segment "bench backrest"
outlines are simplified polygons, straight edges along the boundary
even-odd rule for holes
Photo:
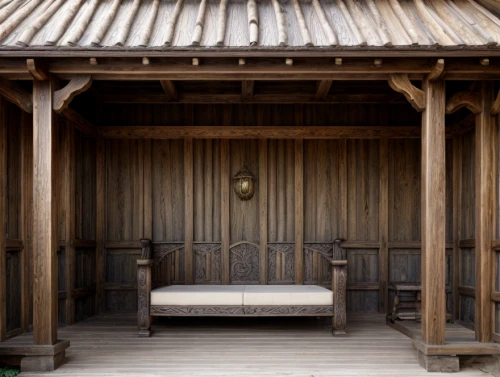
[[[185,246],[183,242],[153,242],[149,240],[142,239],[142,259],[149,259],[154,260],[153,273],[153,286],[176,284],[185,284],[186,268],[192,268],[193,284],[223,284],[223,259],[221,243],[194,243],[192,263],[186,266],[185,253]],[[261,280],[261,269],[266,269],[265,275],[267,284],[295,284],[296,268],[296,250],[294,243],[268,243],[266,253],[262,255],[258,244],[246,241],[240,241],[230,245],[226,262],[228,266],[227,277],[228,284],[259,284]],[[331,285],[331,269],[328,262],[321,254],[336,260],[346,260],[346,253],[342,246],[342,240],[338,239],[330,242],[323,242],[305,243],[302,251],[303,255],[303,273],[305,284]]]

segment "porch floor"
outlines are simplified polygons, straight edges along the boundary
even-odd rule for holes
[[[59,338],[71,340],[71,346],[67,351],[67,363],[52,373],[22,373],[20,377],[41,376],[183,376],[315,376],[430,376],[427,372],[419,366],[416,357],[417,353],[408,337],[386,325],[384,315],[374,314],[349,314],[348,319],[348,336],[343,338],[331,336],[329,319],[303,318],[189,318],[163,319],[152,327],[154,331],[152,338],[138,338],[136,334],[136,315],[115,313],[92,317],[75,325],[59,328]],[[463,366],[458,374],[466,376],[491,376],[477,369]],[[21,343],[31,339],[27,333],[7,342]],[[432,376],[449,376],[449,374],[432,373]]]

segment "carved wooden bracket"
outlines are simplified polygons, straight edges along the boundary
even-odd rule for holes
[[[500,111],[500,89],[497,94],[496,98],[491,107],[490,114],[491,115],[497,115]]]
[[[442,78],[443,74],[444,74],[445,60],[443,59],[438,59],[428,76],[428,80],[431,81],[435,81],[441,78]]]
[[[36,80],[43,81],[48,80],[49,76],[48,65],[46,61],[44,61],[36,59],[27,59],[27,68],[32,77]]]
[[[394,74],[389,76],[388,82],[391,88],[397,92],[402,93],[413,107],[419,112],[422,112],[425,108],[425,95],[424,91],[414,86],[410,81],[407,74]]]
[[[63,88],[59,90],[54,92],[54,102],[53,109],[58,113],[63,112],[69,105],[75,96],[81,93],[86,91],[90,87],[92,83],[92,79],[91,75],[78,75],[73,77],[67,85]]]
[[[455,94],[447,101],[446,106],[446,114],[451,114],[461,108],[465,107],[469,109],[473,114],[479,114],[481,111],[479,96],[477,92],[461,92]]]
[[[12,103],[18,106],[19,108],[28,113],[33,113],[33,99],[32,95],[24,90],[15,82],[0,78],[0,95]]]

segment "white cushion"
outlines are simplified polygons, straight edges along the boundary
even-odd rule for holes
[[[257,305],[282,306],[293,305],[297,306],[320,305],[333,305],[333,294],[331,290],[315,285],[246,285],[244,293],[244,298],[243,302],[245,306],[259,306]]]
[[[216,306],[220,305],[237,306],[243,305],[243,294],[245,287],[244,285],[173,285],[155,289],[151,291],[151,305],[158,305],[173,306],[177,305],[190,306]]]

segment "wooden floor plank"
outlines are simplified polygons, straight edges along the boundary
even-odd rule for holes
[[[129,376],[186,376],[195,377],[230,376],[257,377],[297,376],[382,376],[386,377],[415,376],[429,376],[418,364],[411,339],[386,325],[384,314],[363,314],[349,315],[348,337],[331,337],[329,318],[188,318],[162,319],[153,325],[153,336],[149,338],[137,338],[135,313],[125,314],[105,314],[93,317],[75,325],[59,328],[58,337],[71,340],[71,346],[67,351],[68,362],[55,372],[34,374],[22,373],[20,377],[76,377],[99,376],[106,377]],[[472,331],[453,324],[446,333],[453,338],[469,339]],[[472,376],[485,376],[483,372],[469,367],[460,371],[457,375]],[[26,334],[6,341],[17,345],[29,341],[30,335]],[[448,374],[432,373],[433,377]],[[416,332],[419,326],[411,324]]]

